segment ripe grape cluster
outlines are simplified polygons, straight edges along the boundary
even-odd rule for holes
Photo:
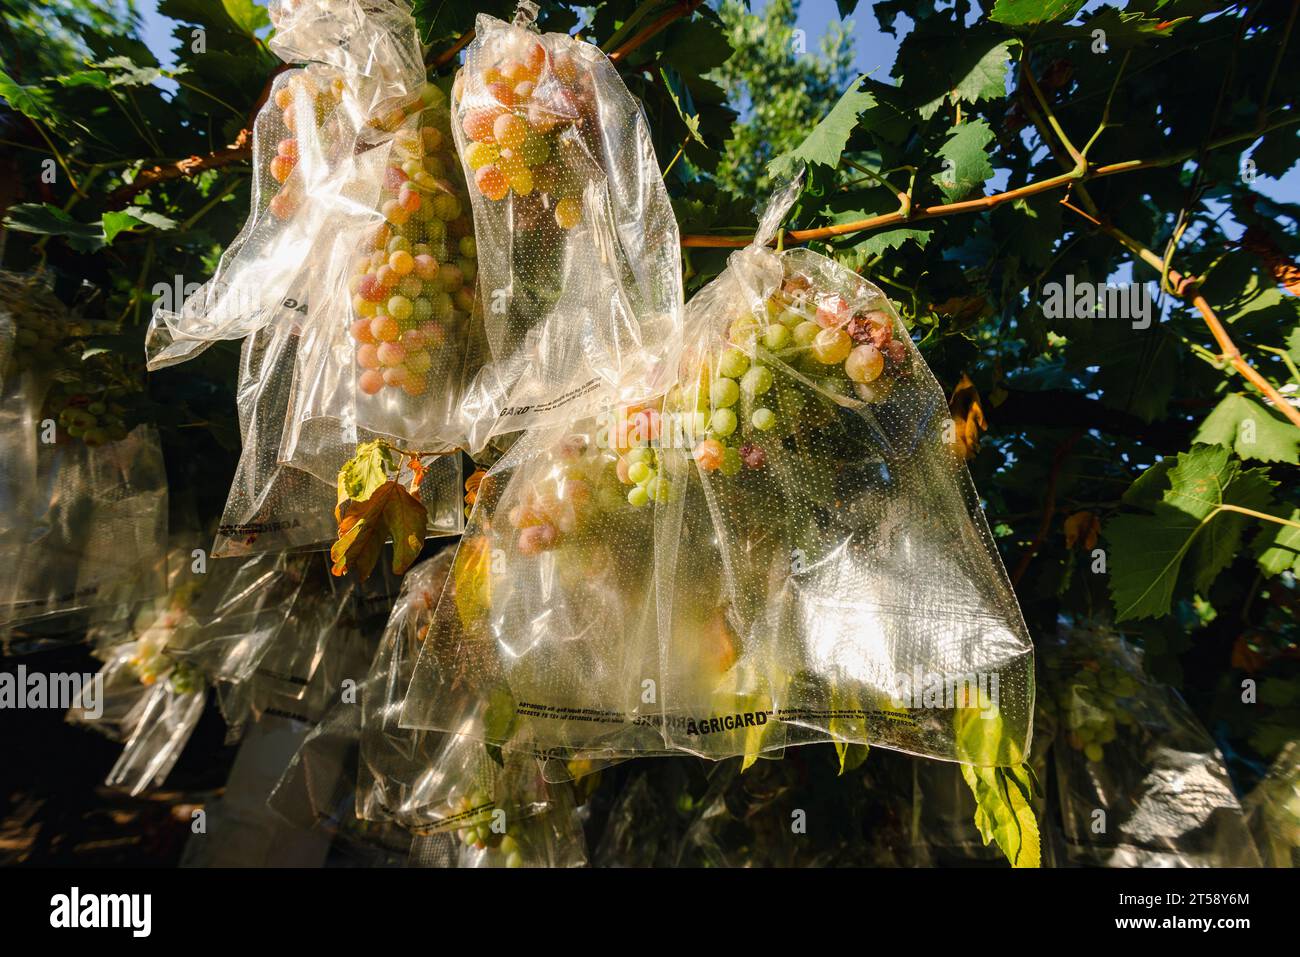
[[[570,230],[582,221],[581,193],[584,185],[582,151],[576,131],[588,118],[582,105],[594,102],[591,76],[566,54],[551,55],[540,42],[528,39],[502,50],[492,63],[471,76],[459,76],[452,97],[457,101],[462,129],[468,141],[463,156],[478,193],[495,202],[510,196],[541,198],[560,228]]]
[[[499,833],[492,828],[492,818],[485,813],[484,819],[457,829],[456,835],[466,847],[500,856],[502,864],[510,869],[523,866],[524,861],[519,843],[507,827],[505,831]],[[468,814],[476,808],[488,808],[492,801],[484,792],[476,791],[470,794],[452,799],[448,805],[448,816]]]
[[[477,274],[477,248],[451,139],[445,95],[434,85],[426,84],[420,95],[375,121],[381,128],[393,132],[392,153],[384,175],[381,211],[385,221],[370,230],[354,261],[351,284],[353,318],[350,329],[361,371],[357,384],[364,395],[376,395],[387,387],[417,398],[427,391],[435,353],[450,339],[455,339],[475,305],[474,291]]]
[[[282,125],[289,135],[278,142],[276,154],[268,163],[267,171],[280,188],[268,202],[269,212],[278,219],[287,219],[295,213],[306,198],[306,188],[301,177],[294,176],[300,157],[299,135],[307,131],[299,131],[300,116],[305,112],[310,115],[317,130],[324,124],[328,116],[341,102],[345,86],[342,76],[324,77],[300,70],[290,74],[273,94],[272,101],[281,112]],[[300,110],[299,105],[305,105],[307,110]]]
[[[1066,739],[1071,747],[1083,753],[1090,762],[1103,761],[1105,746],[1116,740],[1120,727],[1133,725],[1134,719],[1132,709],[1125,701],[1137,694],[1141,686],[1139,680],[1113,660],[1099,657],[1079,663],[1077,669],[1062,685],[1056,698],[1066,730]]]
[[[787,276],[758,316],[746,311],[731,322],[719,350],[702,363],[695,392],[696,431],[703,434],[692,454],[700,470],[734,476],[743,469],[762,469],[767,463],[768,451],[760,436],[783,426],[788,433],[797,423],[783,423],[770,396],[783,365],[796,369],[833,393],[856,396],[862,402],[879,402],[887,398],[896,378],[907,370],[908,350],[905,343],[894,338],[894,319],[883,309],[857,309],[841,294],[816,289],[810,277],[796,273]]]
[[[574,434],[561,441],[551,452],[554,465],[547,477],[524,488],[519,502],[508,510],[508,522],[517,531],[516,548],[524,556],[534,556],[558,547],[596,527],[598,517],[627,508],[616,473],[618,467],[614,450],[603,449],[582,434]]]
[[[14,323],[12,349],[2,377],[7,381],[16,372],[32,373],[46,386],[41,416],[54,418],[60,427],[59,435],[77,439],[92,447],[124,439],[128,433],[127,421],[129,397],[143,388],[137,370],[130,367],[120,354],[103,352],[87,355],[85,339],[95,332],[94,324],[72,317],[47,289],[20,277],[0,273],[0,311],[10,316]]]

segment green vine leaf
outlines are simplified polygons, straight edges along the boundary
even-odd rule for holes
[[[848,88],[828,114],[818,123],[798,147],[773,159],[768,170],[774,177],[791,178],[801,164],[818,164],[830,167],[838,165],[851,133],[857,125],[859,114],[873,106],[876,98],[870,93],[859,90],[864,76],[859,76]]]
[[[1272,576],[1288,570],[1300,574],[1300,528],[1290,525],[1268,524],[1256,538],[1254,546],[1257,563],[1263,573]],[[1300,523],[1300,509],[1294,509],[1288,517],[1290,521]]]
[[[992,21],[1014,26],[1024,26],[1056,21],[1068,21],[1085,5],[1086,0],[997,0],[989,16]]]
[[[1300,430],[1282,416],[1251,398],[1237,394],[1230,394],[1223,399],[1202,424],[1194,439],[1196,443],[1213,444],[1231,447],[1240,458],[1269,462],[1282,462],[1294,465],[1300,464],[1297,447],[1300,442]]]
[[[954,128],[936,154],[945,161],[943,170],[932,177],[933,182],[939,186],[946,200],[952,202],[962,199],[979,187],[993,175],[993,169],[988,158],[988,146],[994,139],[994,132],[983,119],[977,119]]]
[[[1176,464],[1163,473],[1169,484],[1148,515],[1122,514],[1109,521],[1103,534],[1110,548],[1110,587],[1118,621],[1167,615],[1180,580],[1186,581],[1194,588],[1203,592],[1239,552],[1243,532],[1250,518],[1231,509],[1242,508],[1260,511],[1270,506],[1273,483],[1262,469],[1243,470],[1225,446],[1196,444],[1190,452],[1179,454]],[[1143,490],[1143,501],[1150,501],[1150,487]]]
[[[995,841],[1013,868],[1036,868],[1041,866],[1040,838],[1038,824],[1032,808],[1035,783],[1032,771],[1024,764],[1011,767],[977,767],[961,764],[962,776],[975,798],[977,806],[974,821],[985,844]]]

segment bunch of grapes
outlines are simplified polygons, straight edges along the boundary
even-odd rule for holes
[[[509,868],[523,867],[523,856],[518,842],[507,827],[505,831],[499,833],[492,828],[492,818],[485,813],[481,820],[456,829],[456,836],[466,847],[489,853],[500,858],[500,863]],[[492,801],[483,791],[476,791],[448,802],[448,815],[465,815],[477,808],[488,808]]]
[[[1077,669],[1062,685],[1057,696],[1061,718],[1067,731],[1066,738],[1071,747],[1083,753],[1090,762],[1103,761],[1105,746],[1116,740],[1119,726],[1132,726],[1135,721],[1131,704],[1125,701],[1136,695],[1140,689],[1140,681],[1113,660],[1104,657],[1077,662]]]
[[[518,36],[498,50],[488,66],[478,61],[479,72],[467,77],[462,70],[452,94],[458,105],[461,127],[468,141],[463,156],[479,194],[495,202],[510,196],[529,199],[550,210],[555,222],[566,231],[582,222],[581,192],[592,166],[581,141],[581,131],[593,119],[591,106],[595,99],[591,74],[579,68],[575,59],[565,54],[552,55],[535,39]]]
[[[508,521],[517,534],[516,547],[521,555],[532,556],[560,547],[572,540],[599,529],[598,518],[627,507],[619,483],[617,450],[602,449],[583,434],[574,434],[562,441],[553,452],[554,466],[547,477],[525,488],[520,502],[508,511]]]
[[[824,375],[829,372],[847,379],[857,397],[866,402],[881,402],[888,396],[893,379],[907,370],[908,350],[904,342],[895,338],[893,318],[883,309],[857,309],[840,293],[815,289],[807,275],[795,274],[786,277],[781,287],[767,302],[767,324],[763,334],[765,347],[778,354],[783,350],[800,359],[801,368],[806,372]]]
[[[110,441],[121,441],[129,433],[125,423],[126,407],[114,399],[122,394],[118,388],[111,388],[105,392],[104,397],[92,399],[89,395],[76,391],[62,383],[57,383],[51,392],[47,407],[57,416],[57,421],[69,437],[82,439],[86,445],[93,447],[102,445]]]
[[[14,327],[12,350],[2,376],[7,379],[17,372],[30,372],[48,383],[41,416],[54,418],[61,428],[58,436],[79,439],[91,447],[126,438],[129,403],[131,397],[143,390],[139,369],[128,364],[122,355],[103,351],[86,356],[86,338],[94,334],[114,331],[108,324],[85,321],[69,315],[52,293],[30,279],[9,274],[0,274],[0,311],[12,316]]]
[[[426,84],[421,94],[375,121],[378,127],[394,133],[390,161],[384,175],[381,211],[386,221],[369,232],[353,264],[351,285],[353,318],[350,330],[361,372],[357,385],[365,395],[376,395],[387,387],[417,398],[427,391],[435,353],[450,339],[457,340],[475,305],[474,291],[477,274],[477,250],[462,183],[458,181],[444,93],[434,85]]]
[[[701,470],[731,477],[745,469],[762,469],[767,463],[767,447],[760,437],[781,427],[780,406],[788,412],[803,406],[802,397],[793,389],[774,389],[782,366],[794,368],[833,394],[853,396],[864,402],[881,402],[888,396],[894,380],[907,370],[907,344],[894,338],[893,318],[882,309],[855,309],[841,294],[816,290],[807,275],[788,275],[758,317],[746,311],[732,321],[718,350],[700,363],[694,394],[695,461]],[[691,405],[680,393],[672,399],[678,408]],[[787,422],[783,431],[789,431],[795,424]],[[774,401],[778,392],[782,394],[782,403]]]
[[[630,486],[626,494],[626,502],[635,508],[645,507],[653,502],[663,503],[673,499],[677,491],[666,475],[662,474],[662,465],[656,445],[661,439],[662,416],[656,407],[638,405],[621,408],[616,416],[615,446],[618,456],[615,466],[615,475],[622,486]]]
[[[287,219],[293,215],[306,197],[301,177],[294,176],[300,157],[299,135],[300,105],[305,105],[318,134],[330,115],[342,100],[344,81],[340,75],[327,77],[300,69],[292,73],[273,93],[272,102],[281,112],[282,125],[289,135],[279,140],[275,155],[268,161],[267,172],[280,187],[268,204],[269,212],[278,219]]]

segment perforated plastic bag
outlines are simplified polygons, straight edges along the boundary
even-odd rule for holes
[[[217,340],[247,338],[239,392],[245,448],[217,545],[217,555],[328,544],[334,536],[328,522],[338,471],[362,442],[381,435],[426,452],[445,451],[456,442],[446,425],[459,394],[467,337],[433,321],[433,295],[451,318],[453,277],[464,317],[472,305],[473,242],[464,256],[458,241],[472,230],[465,194],[437,172],[457,177],[444,94],[426,83],[410,7],[397,1],[332,0],[321,4],[275,3],[270,10],[278,29],[269,44],[285,60],[309,65],[277,76],[270,99],[254,123],[254,205],[245,228],[224,254],[213,279],[172,310],[160,299],[145,347],[151,369],[185,360]],[[432,535],[459,532],[459,462],[451,457],[431,463],[431,479],[422,489]],[[350,270],[367,242],[368,256],[392,257],[384,277],[362,291]],[[374,247],[386,216],[409,226]],[[391,386],[386,397],[368,395],[381,367]],[[439,226],[441,264],[419,241],[432,239]],[[400,208],[381,207],[387,185]],[[457,236],[447,243],[447,219],[456,220]],[[314,475],[323,489],[287,465]],[[431,264],[436,282],[421,280]],[[440,97],[441,111],[423,109]],[[421,168],[402,172],[403,159]]]
[[[142,701],[136,722],[119,758],[105,779],[108,786],[125,790],[134,796],[162,784],[175,765],[202,715],[206,699],[206,686],[182,689],[171,681],[161,681],[149,687]]]
[[[305,68],[288,70],[275,77],[268,101],[253,122],[252,143],[254,177],[251,212],[243,229],[226,249],[212,279],[193,292],[182,288],[180,298],[167,291],[156,305],[145,343],[150,369],[168,366],[195,356],[215,341],[242,339],[274,322],[300,327],[299,309],[310,300],[314,280],[333,240],[330,224],[337,212],[333,202],[340,174],[349,165],[362,115],[385,95],[387,66],[406,51],[377,30],[367,35],[368,44],[340,42],[349,24],[363,17],[361,3],[332,0],[326,3],[271,3],[270,12],[277,28],[268,45],[287,63],[308,63]]]
[[[335,482],[294,467],[281,460],[281,441],[293,394],[293,372],[301,342],[300,335],[283,326],[271,326],[250,336],[243,344],[237,399],[244,445],[211,555],[221,558],[291,550],[327,548],[338,535],[334,512],[337,496]],[[426,534],[431,537],[458,533],[464,525],[461,497],[462,468],[459,456],[451,455],[431,458],[418,495],[427,512]]]
[[[373,656],[374,642],[398,586],[391,574],[378,573],[361,586],[352,579],[334,579],[321,555],[291,558],[302,581],[291,606],[279,606],[285,623],[242,660],[241,675],[224,678],[219,688],[219,699],[225,720],[236,729],[268,712],[309,724],[320,722],[340,698],[345,680],[358,681]]]
[[[654,499],[665,735],[674,747],[714,758],[815,741],[857,742],[982,765],[1019,763],[1028,751],[1033,707],[1032,646],[966,469],[944,438],[945,398],[883,292],[860,276],[807,248],[775,252],[767,248],[799,187],[797,180],[773,198],[752,245],[732,255],[724,272],[690,301],[679,386],[669,393],[645,487]],[[713,672],[700,669],[701,628],[718,632]]]
[[[1063,628],[1057,643],[1045,652],[1044,683],[1057,712],[1058,729],[1054,757],[1067,863],[1085,866],[1148,867],[1259,866],[1259,857],[1218,749],[1176,690],[1145,675],[1141,654],[1120,635],[1101,625]]]
[[[1265,777],[1247,797],[1244,803],[1249,823],[1264,864],[1271,867],[1292,868],[1300,866],[1300,740],[1293,740],[1282,749]]]
[[[499,762],[491,757],[481,736],[473,734],[484,722],[483,711],[493,706],[488,699],[466,695],[455,697],[464,713],[452,720],[450,733],[400,728],[399,721],[417,657],[434,621],[434,609],[452,565],[453,550],[447,549],[412,569],[407,575],[361,693],[360,764],[356,813],[369,820],[394,821],[406,827],[428,832],[477,829],[486,822],[489,842],[495,841],[490,826],[496,806],[494,794],[504,787],[517,811],[526,805],[531,814],[554,803],[552,782],[545,773],[546,764],[529,752],[507,751]],[[571,779],[572,772],[558,776],[560,781]],[[503,785],[502,774],[511,776]]]
[[[681,326],[682,285],[678,232],[642,109],[599,48],[561,34],[540,35],[530,26],[537,7],[523,2],[512,25],[481,13],[453,91],[454,133],[473,201],[488,363],[470,384],[464,402],[468,448],[475,451],[497,433],[562,425],[623,403],[661,394],[671,373]]]
[[[339,4],[349,8],[327,27],[315,23],[313,36],[327,47],[311,56],[328,56],[331,42],[373,51],[371,61],[383,58],[383,69],[372,76],[348,76],[345,91],[356,85],[371,91],[368,109],[358,114],[354,152],[335,185],[328,255],[317,292],[327,307],[322,321],[312,322],[299,351],[293,404],[283,452],[286,460],[327,478],[337,471],[340,450],[382,437],[432,453],[462,445],[459,401],[467,366],[481,341],[475,293],[477,254],[464,179],[454,152],[446,93],[426,80],[414,19],[405,3],[377,4]],[[351,74],[374,65],[360,62],[347,66]]]
[[[202,582],[176,574],[169,596],[145,604],[136,613],[128,640],[105,648],[106,661],[98,676],[103,704],[90,712],[84,704],[69,711],[69,720],[87,725],[125,743],[122,752],[107,777],[106,784],[136,795],[163,783],[180,756],[203,713],[208,685],[202,673],[179,659],[178,652],[195,637],[197,628],[188,608]]]
[[[618,451],[609,445],[609,423],[593,418],[563,429],[524,433],[485,476],[447,584],[440,597],[407,696],[401,725],[470,735],[511,749],[547,753],[562,761],[608,761],[634,754],[666,751],[658,726],[659,643],[655,611],[652,512],[630,505],[617,473]]]
[[[12,504],[0,548],[8,572],[0,589],[4,621],[14,623],[161,594],[166,586],[167,483],[157,434],[151,427],[140,425],[123,440],[93,447],[64,435],[49,445],[38,438],[39,424],[22,412],[34,427],[30,431],[4,432],[10,439],[34,448],[7,462],[0,483],[6,490],[0,497]],[[35,474],[26,474],[25,465],[35,462]]]
[[[278,554],[261,554],[244,559],[215,559],[209,562],[203,580],[203,590],[189,610],[193,632],[174,653],[178,658],[205,675],[213,682],[238,682],[248,680],[270,647],[290,624],[305,578],[321,561],[309,557]]]

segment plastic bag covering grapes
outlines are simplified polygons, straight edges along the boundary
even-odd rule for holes
[[[125,790],[134,796],[150,788],[161,786],[174,766],[202,715],[206,698],[206,687],[201,684],[195,689],[178,690],[171,681],[160,681],[149,687],[143,700],[137,721],[119,759],[110,771],[106,780],[107,786]]]
[[[1251,829],[1265,866],[1291,868],[1300,867],[1300,741],[1293,740],[1282,749],[1265,777],[1248,796],[1244,802]]]
[[[631,505],[618,474],[619,451],[610,442],[609,422],[591,417],[568,428],[524,433],[483,478],[469,522],[421,650],[401,719],[401,726],[467,734],[510,749],[540,752],[579,763],[666,751],[659,729],[659,643],[655,613],[652,510]]]
[[[336,493],[333,477],[328,482],[283,462],[280,456],[282,433],[293,395],[293,372],[302,338],[286,327],[272,326],[251,335],[243,344],[237,397],[243,448],[213,549],[212,557],[223,558],[289,550],[327,548],[338,535],[333,515]],[[459,533],[463,527],[460,457],[452,455],[430,459],[418,495],[428,514],[426,533],[429,537]]]
[[[640,400],[664,391],[679,340],[682,294],[679,236],[643,113],[604,54],[593,45],[559,34],[538,35],[527,23],[530,4],[522,4],[514,25],[481,14],[453,91],[454,132],[473,201],[489,362],[469,386],[464,403],[468,448],[475,451],[495,433],[570,423],[621,402]]]
[[[505,752],[500,763],[492,758],[481,739],[469,735],[402,729],[398,722],[417,654],[433,619],[433,609],[451,566],[453,551],[449,549],[409,571],[361,693],[360,763],[356,803],[358,816],[368,820],[391,821],[422,831],[458,830],[464,832],[486,824],[489,844],[494,838],[491,830],[498,792],[507,793],[515,813],[534,813],[553,804],[551,787],[538,772],[539,763],[531,753]],[[466,707],[479,708],[485,703],[472,698],[461,698]],[[472,729],[477,716],[467,715],[461,725]]]
[[[1058,642],[1045,653],[1045,685],[1057,710],[1058,729],[1054,755],[1067,862],[1073,865],[1131,867],[1259,866],[1259,858],[1218,749],[1174,688],[1152,681],[1143,671],[1141,654],[1116,633],[1103,628],[1075,627],[1062,630]]]
[[[715,758],[817,741],[857,742],[980,765],[1019,764],[1029,748],[1033,702],[1032,646],[966,469],[946,440],[947,403],[889,301],[878,288],[836,262],[804,248],[777,253],[766,247],[798,191],[798,180],[778,193],[763,217],[753,245],[732,255],[725,270],[688,304],[680,380],[667,396],[645,467],[631,476],[653,503],[663,672],[660,693],[666,739],[676,748]]]
[[[226,249],[212,279],[197,290],[177,298],[164,294],[157,306],[145,341],[150,368],[165,367],[192,357],[216,340],[242,339],[273,321],[297,325],[299,306],[310,298],[312,278],[332,243],[338,178],[346,172],[363,122],[419,67],[418,52],[399,31],[386,28],[410,15],[390,0],[364,4],[357,0],[331,0],[321,3],[274,2],[269,7],[276,29],[268,44],[286,62],[307,63],[307,68],[286,71],[275,78],[269,99],[254,121],[252,141],[254,177],[251,215],[242,231]]]
[[[310,323],[298,354],[294,401],[282,456],[287,460],[330,481],[358,443],[381,437],[424,451],[436,452],[462,445],[459,400],[467,365],[481,349],[482,336],[476,296],[477,252],[465,181],[454,151],[447,97],[443,90],[425,80],[414,18],[404,4],[374,4],[359,9],[344,35],[351,46],[379,47],[370,34],[381,33],[392,52],[383,93],[356,131],[357,146],[337,184],[326,269],[318,287],[328,321]]]
[[[0,617],[9,624],[161,594],[165,588],[167,484],[157,433],[149,426],[139,426],[122,440],[93,447],[55,430],[55,442],[46,443],[29,396],[8,397],[0,410],[0,433],[19,446],[18,453],[0,463],[0,498],[5,506],[6,526],[0,534],[0,553],[9,571],[0,587]]]
[[[98,653],[106,659],[99,676],[102,699],[93,710],[87,710],[88,700],[81,701],[69,711],[68,720],[83,723],[113,738],[125,741],[123,751],[106,779],[107,786],[125,789],[133,795],[162,784],[178,758],[203,713],[207,684],[198,670],[178,659],[177,652],[196,636],[196,626],[189,609],[206,580],[177,570],[171,577],[169,594],[137,607],[127,641],[100,647]]]

